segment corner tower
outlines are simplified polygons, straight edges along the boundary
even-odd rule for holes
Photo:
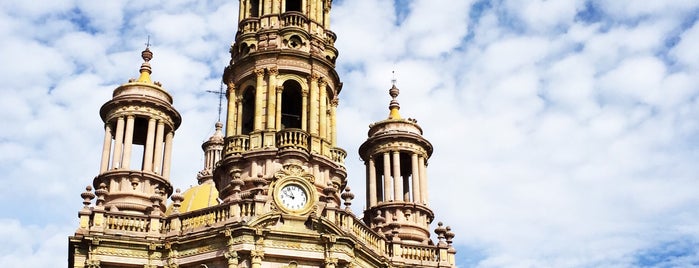
[[[335,201],[340,199],[340,191],[346,184],[346,173],[343,162],[347,152],[337,147],[336,114],[339,93],[342,85],[334,68],[337,51],[334,46],[336,36],[329,28],[329,14],[332,0],[240,0],[239,23],[235,43],[230,47],[231,63],[224,71],[223,80],[227,85],[228,106],[225,141],[222,159],[214,177],[221,199],[232,198],[234,187],[231,183],[237,175],[245,182],[240,190],[243,195],[257,187],[252,181],[262,177],[269,184],[277,171],[290,164],[300,167],[314,176],[315,191],[322,197],[328,196],[321,190],[330,185],[336,190],[328,192]]]
[[[172,106],[173,100],[170,94],[157,82],[150,81],[151,68],[149,62],[154,55],[147,47],[142,53],[143,62],[138,79],[132,79],[114,90],[112,99],[105,103],[100,110],[100,115],[105,124],[105,131],[99,175],[95,178],[93,184],[95,188],[104,191],[104,207],[111,210],[139,214],[146,214],[154,210],[159,213],[166,211],[164,201],[174,190],[169,180],[172,145],[174,133],[181,123],[181,116]],[[153,196],[159,197],[160,201],[157,207],[153,207]]]
[[[428,205],[427,161],[431,155],[433,150],[432,144],[422,136],[422,130],[415,119],[402,119],[399,112],[400,107],[396,98],[400,91],[394,84],[388,92],[392,98],[389,107],[389,118],[370,125],[368,139],[359,147],[359,153],[366,166],[366,182],[367,188],[366,209],[364,213],[364,222],[374,230],[399,241],[409,242],[426,245],[431,243],[429,229],[429,225],[434,218],[434,214]]]

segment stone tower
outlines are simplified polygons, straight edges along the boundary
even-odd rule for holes
[[[415,119],[402,119],[399,112],[400,107],[396,98],[400,91],[394,84],[388,92],[392,98],[389,107],[390,112],[388,119],[371,124],[367,139],[358,150],[366,166],[367,208],[364,212],[364,222],[377,232],[390,236],[395,235],[396,240],[426,245],[430,242],[429,224],[434,218],[434,214],[427,204],[428,199],[427,180],[427,161],[432,153],[433,148],[430,142],[422,137],[422,130]]]
[[[197,176],[198,185],[184,191],[174,190],[168,181],[173,132],[181,121],[178,113],[171,107],[172,99],[158,84],[150,82],[150,50],[145,51],[141,77],[115,89],[114,98],[100,110],[106,125],[105,146],[100,174],[82,195],[84,207],[79,213],[80,226],[69,242],[69,267],[220,268],[309,267],[339,268],[354,267],[454,267],[453,232],[440,223],[434,231],[438,235],[436,243],[430,239],[429,225],[435,216],[427,205],[426,163],[433,146],[421,136],[422,132],[414,120],[399,118],[396,87],[391,90],[390,118],[371,125],[368,139],[360,149],[360,154],[367,164],[368,207],[362,219],[353,214],[351,206],[354,195],[347,186],[346,152],[337,146],[336,110],[342,85],[335,69],[335,34],[329,30],[331,0],[240,0],[239,20],[235,42],[230,48],[231,60],[223,75],[228,103],[224,135],[223,124],[217,122],[215,134],[201,146],[205,155],[204,168]],[[133,144],[144,145],[141,169],[134,169],[129,162]],[[164,200],[169,195],[172,201],[165,212]]]

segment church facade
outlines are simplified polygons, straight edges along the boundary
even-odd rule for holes
[[[390,91],[389,117],[369,126],[368,138],[358,149],[366,168],[366,208],[361,218],[350,210],[354,194],[347,185],[346,151],[337,146],[336,112],[342,84],[334,66],[338,53],[335,47],[336,35],[329,29],[332,0],[240,0],[238,27],[234,44],[230,48],[231,60],[222,77],[226,86],[227,110],[225,123],[216,123],[214,135],[203,143],[204,167],[197,175],[198,185],[183,192],[174,188],[169,179],[174,135],[182,119],[172,104],[173,98],[160,83],[151,80],[150,60],[154,57],[149,48],[143,51],[140,76],[116,88],[111,99],[99,109],[105,131],[99,173],[81,195],[84,206],[78,213],[80,226],[69,239],[68,267],[188,267],[253,267],[455,267],[454,232],[440,223],[432,231],[430,226],[435,216],[428,204],[428,181],[427,163],[433,148],[414,119],[400,117],[399,90],[394,84]]]

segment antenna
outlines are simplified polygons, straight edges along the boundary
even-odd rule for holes
[[[208,90],[205,92],[216,94],[218,94],[219,99],[218,110],[218,119],[219,123],[221,121],[222,103],[223,96],[225,96],[225,92],[223,92],[223,82],[221,82],[220,87],[218,91],[214,91]]]

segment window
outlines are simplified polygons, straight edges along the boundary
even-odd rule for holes
[[[255,101],[255,88],[252,86],[248,86],[250,87],[246,88],[243,94],[242,105],[242,115],[241,130],[242,134],[246,135],[253,131],[254,125]]]
[[[301,125],[302,115],[301,116],[302,109],[302,98],[301,87],[299,83],[292,80],[288,80],[283,83],[282,99],[281,118],[282,129],[287,128],[301,128],[302,124]]]
[[[250,0],[250,9],[249,11],[250,17],[259,17],[259,0]]]
[[[292,11],[301,12],[301,0],[286,0],[285,12],[286,11]]]

